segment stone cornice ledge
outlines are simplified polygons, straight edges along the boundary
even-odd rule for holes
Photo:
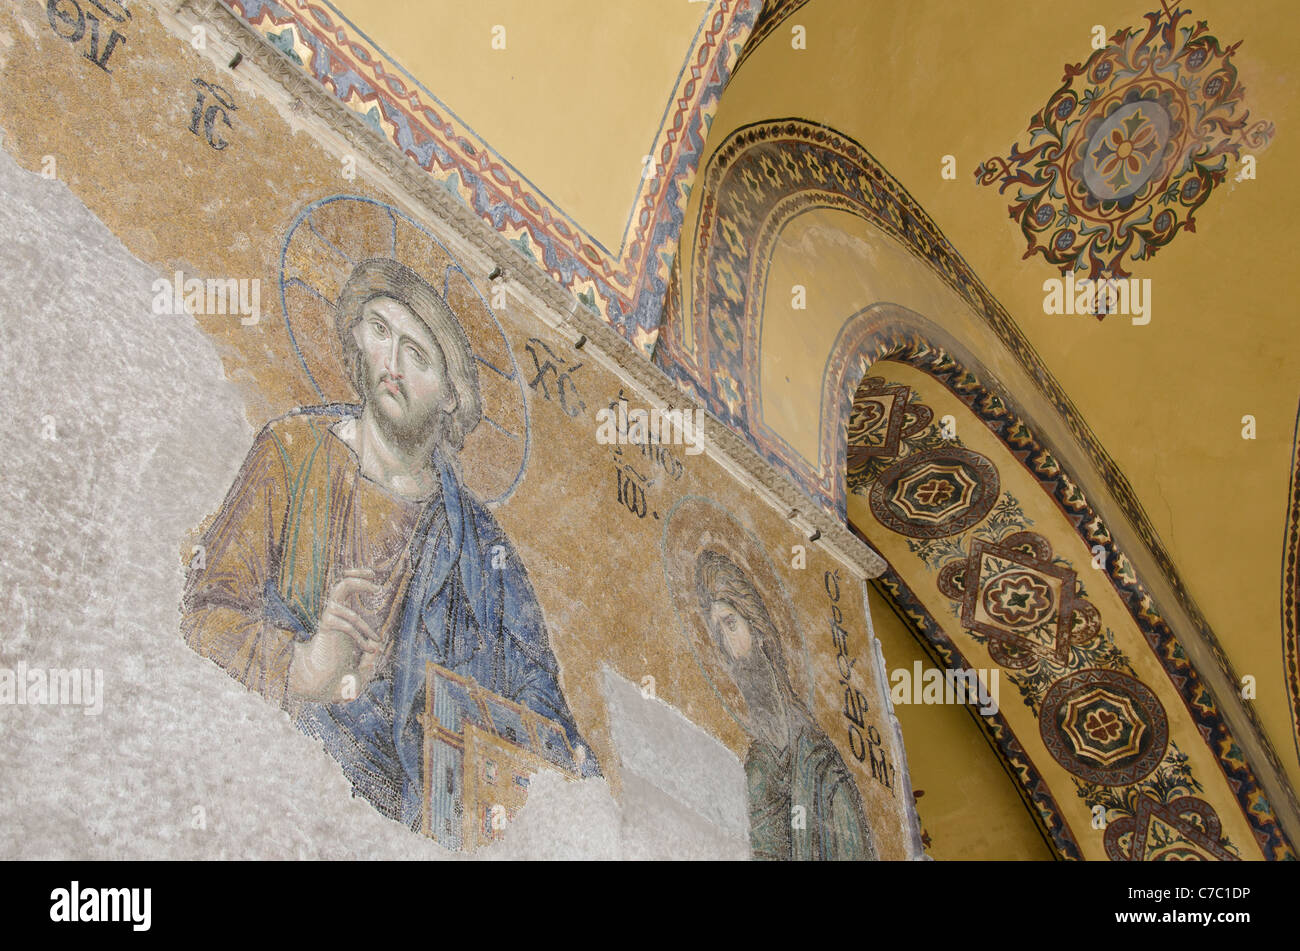
[[[263,39],[255,30],[219,0],[184,0],[157,4],[186,28],[199,22],[214,30],[224,44],[240,53],[287,93],[301,117],[315,116],[391,182],[384,185],[407,198],[452,229],[487,260],[501,267],[508,277],[553,317],[544,321],[574,338],[583,334],[590,341],[584,352],[597,351],[615,372],[655,398],[662,405],[676,409],[701,409],[695,400],[680,390],[624,337],[557,283],[534,261],[482,221],[350,109],[341,103],[299,66]],[[798,487],[784,477],[743,440],[705,410],[708,423],[705,430],[706,450],[719,464],[751,486],[805,534],[864,579],[880,576],[887,567],[883,558]]]

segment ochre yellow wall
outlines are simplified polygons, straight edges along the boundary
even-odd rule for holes
[[[484,142],[605,246],[617,252],[640,181],[643,156],[649,151],[703,15],[712,12],[712,4],[607,2],[600,0],[507,0],[468,4],[445,0],[341,0],[335,5],[363,32],[480,135]],[[505,26],[505,50],[492,49],[493,27]]]

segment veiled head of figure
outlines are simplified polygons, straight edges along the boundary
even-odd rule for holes
[[[423,444],[435,433],[434,443],[462,449],[465,437],[478,425],[482,411],[475,359],[466,334],[442,296],[410,268],[390,259],[371,259],[356,265],[336,304],[336,318],[346,366],[360,399],[372,409],[376,422],[396,439],[409,444]]]
[[[773,652],[780,653],[780,642],[762,598],[743,571],[724,554],[711,550],[702,551],[696,561],[696,592],[703,617],[714,642],[730,665],[745,662],[756,649],[769,655]]]

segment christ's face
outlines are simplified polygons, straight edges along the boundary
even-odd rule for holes
[[[352,333],[363,358],[365,386],[363,397],[372,408],[381,425],[400,435],[417,440],[432,431],[437,413],[449,413],[455,408],[456,400],[442,352],[430,331],[405,305],[391,298],[379,297],[366,302]]]
[[[749,623],[732,605],[725,601],[714,601],[710,607],[709,626],[724,646],[732,661],[736,661],[747,657],[752,647],[752,636]]]

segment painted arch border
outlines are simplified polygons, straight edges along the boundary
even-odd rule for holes
[[[780,215],[795,215],[811,205],[852,212],[894,239],[957,294],[992,331],[1059,416],[1112,495],[1184,611],[1226,671],[1226,658],[1206,618],[1193,600],[1129,482],[1006,311],[920,205],[860,143],[830,127],[795,117],[758,121],[733,130],[717,145],[700,174],[695,188],[700,193],[691,258],[684,273],[681,253],[674,263],[653,361],[682,389],[693,394],[719,420],[748,440],[764,457],[837,515],[838,480],[780,451],[782,443],[765,437],[761,420],[753,420],[750,393],[760,375],[751,356],[757,333],[749,294],[739,301],[725,297],[710,307],[711,288],[719,285],[719,258],[729,253],[734,259],[733,273],[745,276],[746,287],[756,287],[782,226]],[[740,209],[743,219],[759,222],[749,231],[760,240],[719,242],[714,233],[739,187],[732,180],[744,175],[751,152],[771,145],[813,156],[813,175],[794,161],[771,163],[761,207]],[[688,281],[692,291],[689,310],[683,307],[682,290]],[[1262,735],[1253,710],[1246,712]],[[752,185],[746,189],[750,198],[759,193]]]
[[[760,11],[763,0],[710,0],[678,71],[648,152],[657,159],[638,183],[619,248],[607,248],[579,224],[327,0],[180,0],[180,4],[210,15],[218,9],[236,19],[282,56],[284,72],[304,73],[397,151],[436,178],[436,182],[496,231],[504,233],[554,279],[645,354],[654,349],[670,275],[669,261],[678,247],[690,186],[703,156],[710,122]],[[311,54],[307,63],[295,52],[285,52],[272,34],[289,29]]]
[[[913,329],[897,327],[875,328],[833,373],[828,361],[826,388],[843,392],[851,383],[854,392],[872,368],[883,361],[908,365],[939,383],[968,408],[1027,470],[1090,550],[1100,545],[1106,553],[1104,572],[1166,675],[1231,789],[1261,851],[1270,859],[1293,859],[1297,857],[1253,771],[1219,711],[1217,702],[1122,552],[1078,486],[1036,438],[1009,398],[984,385],[979,375],[960,360]],[[990,731],[1004,764],[1024,785],[1062,857],[1071,858],[1078,845],[1055,830],[1065,823],[1047,807],[1052,798],[1030,782],[1037,774],[1032,762],[1000,716]],[[945,660],[963,664],[961,652],[893,568],[879,579],[883,588]],[[847,425],[837,428],[840,459],[847,445]],[[875,305],[855,314],[848,325],[882,306]],[[987,377],[987,371],[973,358],[970,362]],[[882,305],[894,312],[906,311],[893,305]]]
[[[1039,483],[1089,546],[1102,545],[1109,554],[1106,573],[1203,734],[1263,852],[1278,858],[1296,855],[1239,745],[1233,740],[1214,699],[1144,587],[1117,574],[1120,565],[1129,564],[1082,493],[1002,395],[988,392],[954,355],[964,350],[930,321],[920,318],[952,352],[915,332],[915,313],[912,326],[879,327],[890,334],[872,356],[842,345],[846,324],[824,367],[817,469],[785,452],[761,419],[760,373],[756,356],[759,299],[776,239],[788,219],[815,206],[852,211],[893,238],[963,298],[1009,350],[1060,417],[1097,470],[1230,683],[1234,681],[1230,664],[1207,622],[1191,598],[1127,480],[1003,308],[916,201],[858,142],[828,127],[796,118],[752,123],[735,130],[715,149],[700,177],[701,198],[689,272],[683,276],[679,254],[654,357],[656,364],[795,482],[842,518],[846,513],[843,489],[848,393],[843,396],[851,363],[857,366],[853,390],[876,359],[891,359],[910,364],[938,379],[974,411]],[[737,218],[752,224],[748,235],[714,235],[728,210],[725,192],[752,150],[782,143],[804,151],[820,149],[818,182],[794,180],[781,190],[782,169],[797,180],[800,164],[779,153],[760,170],[750,166],[746,189],[758,208],[741,208]],[[1280,763],[1252,709],[1244,711],[1266,760],[1281,775]],[[731,253],[731,287],[718,275],[718,257]],[[683,279],[692,282],[690,313],[681,304]],[[985,379],[994,379],[968,355]],[[710,302],[714,287],[723,292]]]
[[[1300,410],[1298,410],[1294,432],[1285,530],[1283,544],[1281,600],[1283,671],[1292,737],[1298,762],[1300,762]]]

